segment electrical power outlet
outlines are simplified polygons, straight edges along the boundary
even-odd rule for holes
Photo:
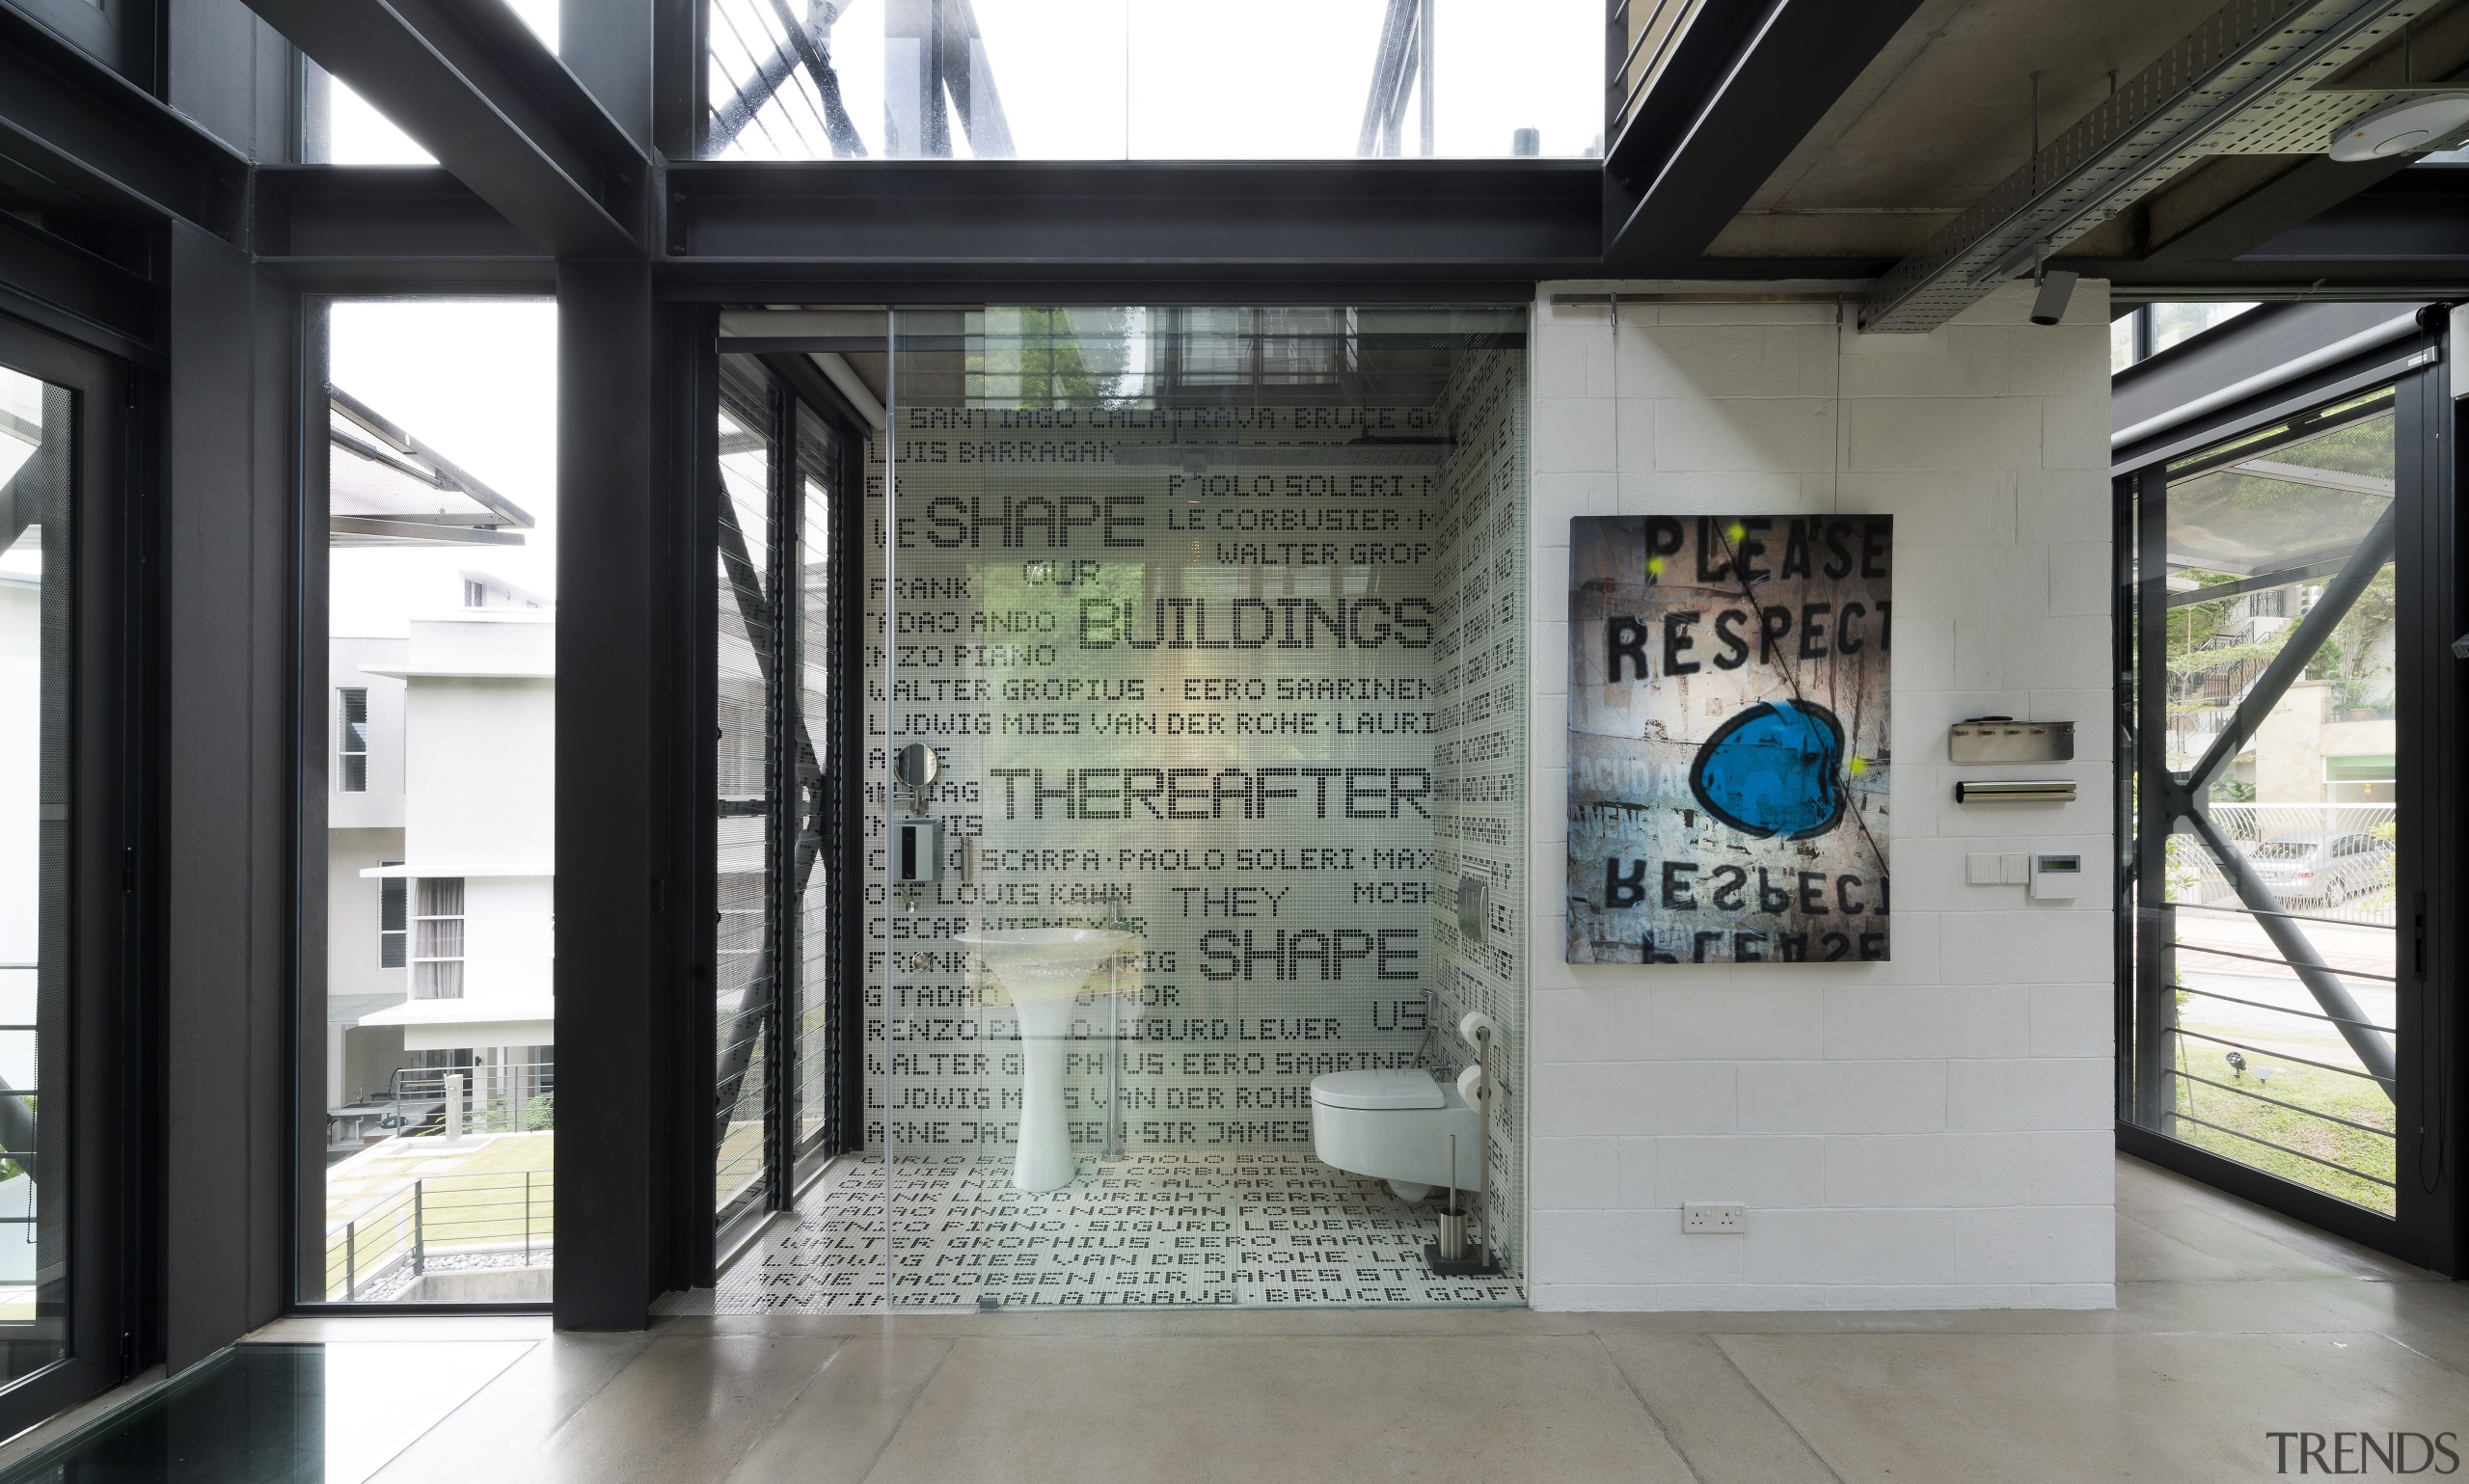
[[[1747,1230],[1748,1207],[1742,1203],[1709,1202],[1691,1202],[1684,1205],[1684,1232],[1741,1233]]]

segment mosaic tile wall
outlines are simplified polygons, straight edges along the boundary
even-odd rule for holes
[[[1017,1133],[1020,1069],[1016,1023],[949,935],[968,930],[1127,923],[1144,941],[1120,996],[1083,999],[1067,1073],[1074,1145],[1085,1158],[1105,1150],[1311,1149],[1310,1080],[1330,1070],[1467,1061],[1451,1006],[1483,1005],[1520,1040],[1521,964],[1506,947],[1522,931],[1522,752],[1523,353],[1469,352],[1436,406],[1005,410],[929,405],[892,408],[899,506],[893,571],[882,549],[886,440],[868,448],[868,625],[878,634],[890,598],[893,647],[868,646],[871,836],[867,1048],[868,1146],[902,1156],[1008,1159]],[[882,883],[887,704],[889,740],[932,742],[945,769],[923,812],[947,822],[946,881],[885,913]],[[1491,948],[1461,943],[1454,925],[1459,856],[1494,879]],[[1494,1184],[1506,1204],[1519,1184],[1513,1097],[1494,1148]],[[893,1183],[894,1216],[925,1218],[930,1196]]]
[[[1432,983],[1445,1059],[1469,1065],[1477,1049],[1456,1037],[1455,1028],[1467,1011],[1480,1010],[1503,1027],[1506,1043],[1494,1049],[1493,1071],[1503,1095],[1491,1127],[1492,1216],[1514,1271],[1523,1246],[1522,1080],[1528,882],[1525,872],[1527,828],[1526,667],[1527,596],[1526,391],[1522,356],[1495,351],[1472,356],[1452,382],[1444,408],[1456,445],[1441,473],[1435,512],[1434,594],[1439,620],[1433,651]],[[1454,897],[1462,875],[1487,882],[1488,913],[1479,942],[1460,932]]]

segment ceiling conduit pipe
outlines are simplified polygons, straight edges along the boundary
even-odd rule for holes
[[[2221,154],[2320,152],[2338,128],[2418,89],[2322,90],[2323,84],[2435,4],[2437,0],[2233,0],[2073,125],[1878,281],[1859,318],[1862,332],[1921,333],[1934,329],[2203,159]]]

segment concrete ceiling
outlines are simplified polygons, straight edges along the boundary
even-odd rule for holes
[[[2217,10],[2221,0],[1924,0],[1918,11],[1707,249],[1708,257],[1902,257],[2028,159],[2032,136],[2032,73],[2040,73],[2040,132],[2044,144],[2097,106],[2117,77],[2133,76]],[[2294,157],[2242,156],[2205,166],[2168,188],[2211,210],[2297,163]],[[2465,6],[2421,23],[2421,31],[2450,33],[2469,12]],[[2122,242],[2100,247],[2117,252],[2130,229],[2122,221],[2101,230]],[[2420,43],[2421,52],[2452,52],[2429,33]],[[2217,174],[2207,189],[2192,189],[2207,172]]]

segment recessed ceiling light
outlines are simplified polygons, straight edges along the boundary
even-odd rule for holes
[[[2469,124],[2469,94],[2450,93],[2409,98],[2374,111],[2334,132],[2328,153],[2336,161],[2360,162],[2426,148],[2435,141]]]

